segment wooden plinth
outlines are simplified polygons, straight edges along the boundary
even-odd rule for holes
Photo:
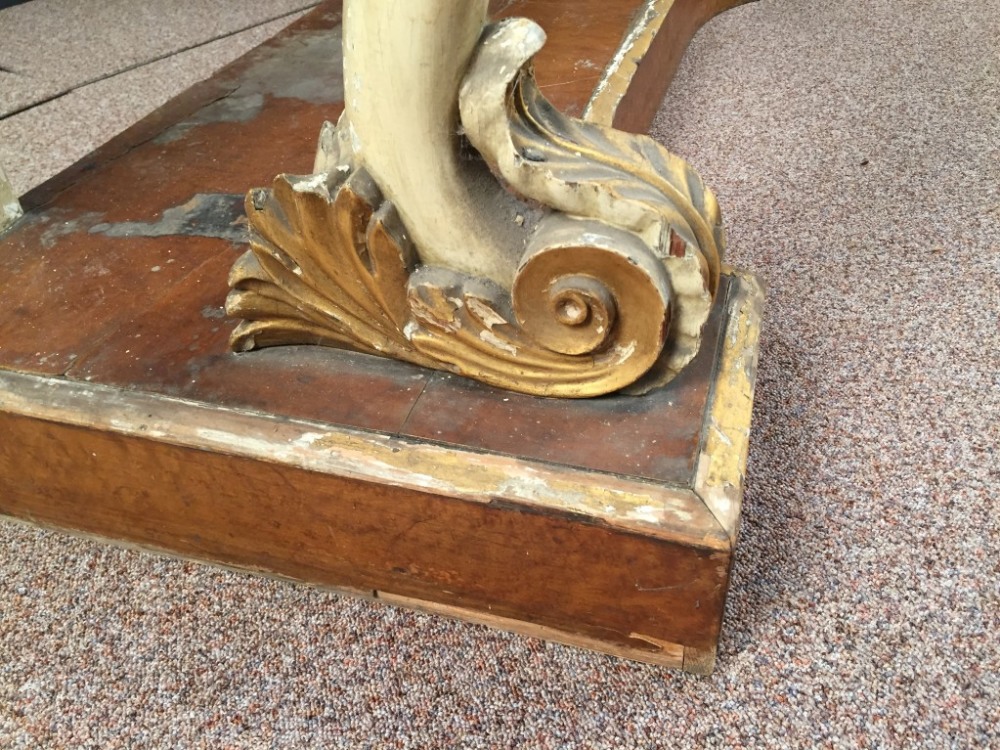
[[[189,557],[298,579],[624,656],[703,672],[712,668],[735,543],[754,376],[760,295],[752,278],[728,273],[699,358],[670,386],[648,396],[565,401],[527,397],[391,361],[324,348],[292,347],[236,356],[226,349],[233,323],[222,314],[228,268],[243,249],[242,194],[281,172],[308,172],[319,127],[342,109],[337,69],[339,4],[326,3],[282,35],[185,94],[23,199],[28,213],[0,241],[0,514]],[[550,34],[549,57],[539,60],[539,78],[563,76],[569,60],[606,69],[641,2],[576,1],[569,15],[540,0],[505,7],[540,20]],[[563,109],[580,112],[593,87],[555,85],[547,92]],[[676,3],[690,27],[734,2]],[[640,125],[646,98],[631,93],[615,116]]]

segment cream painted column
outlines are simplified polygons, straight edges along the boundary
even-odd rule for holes
[[[398,211],[424,263],[490,278],[508,288],[527,237],[526,208],[500,185],[480,159],[463,158],[458,109],[459,89],[487,19],[488,0],[345,0],[344,43],[345,106],[355,153]]]

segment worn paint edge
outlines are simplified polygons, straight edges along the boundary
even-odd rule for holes
[[[609,63],[583,111],[582,119],[597,124],[611,127],[618,108],[628,91],[640,63],[644,59],[676,0],[648,0],[636,17],[615,55]]]
[[[30,418],[288,466],[330,475],[482,503],[503,501],[572,514],[625,531],[713,550],[728,550],[728,540],[698,497],[691,490],[632,478],[431,443],[306,420],[206,404],[184,399],[117,388],[107,385],[0,370],[0,411]]]
[[[749,445],[749,438],[758,359],[764,296],[763,287],[754,275],[729,268],[724,271],[735,280],[728,304],[730,308],[717,373],[713,383],[704,428],[704,440],[696,468],[694,490],[717,520],[734,545],[737,539]]]
[[[0,233],[2,233],[12,226],[24,213],[16,192],[14,190],[2,167],[0,167]]]
[[[630,636],[650,645],[650,649],[624,646],[558,629],[466,608],[440,604],[377,591],[377,599],[390,604],[435,615],[447,617],[521,635],[554,642],[603,654],[675,669],[685,669],[685,646],[634,634]]]

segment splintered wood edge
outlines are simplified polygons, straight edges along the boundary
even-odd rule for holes
[[[716,649],[700,650],[665,641],[657,640],[638,634],[632,634],[632,637],[649,642],[656,650],[649,650],[625,647],[566,631],[469,609],[435,603],[378,591],[374,593],[378,599],[387,603],[430,614],[443,616],[504,631],[640,662],[662,667],[680,669],[697,674],[708,674],[712,672],[716,657]]]
[[[717,520],[734,545],[737,538],[749,444],[749,437],[758,359],[764,295],[760,282],[751,274],[728,268],[724,271],[735,279],[728,303],[729,309],[716,375],[712,384],[703,432],[703,443],[696,468],[694,490]]]
[[[688,489],[497,454],[460,449],[397,436],[380,434],[312,421],[211,405],[173,397],[126,390],[105,385],[0,370],[0,411],[50,422],[298,468],[336,476],[481,503],[509,502],[581,517],[625,531],[713,551],[729,551],[731,543],[701,499]]]

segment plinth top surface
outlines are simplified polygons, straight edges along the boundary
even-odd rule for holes
[[[508,454],[685,486],[692,480],[722,321],[718,309],[711,319],[701,354],[672,385],[644,397],[613,396],[583,401],[536,398],[494,389],[462,378],[360,354],[316,347],[286,347],[239,355],[229,352],[227,341],[235,322],[224,317],[229,266],[246,249],[243,195],[250,188],[269,184],[276,173],[309,173],[321,123],[338,118],[341,110],[339,3],[329,1],[265,45],[174,100],[23,199],[29,214],[0,240],[0,369],[87,381],[203,402]],[[537,61],[538,76],[544,92],[567,113],[579,114],[642,1],[608,3],[591,17],[557,12],[557,2],[532,1],[493,4],[503,15],[528,14],[545,27],[550,42]],[[583,34],[591,43],[586,60],[574,59],[566,50]]]

